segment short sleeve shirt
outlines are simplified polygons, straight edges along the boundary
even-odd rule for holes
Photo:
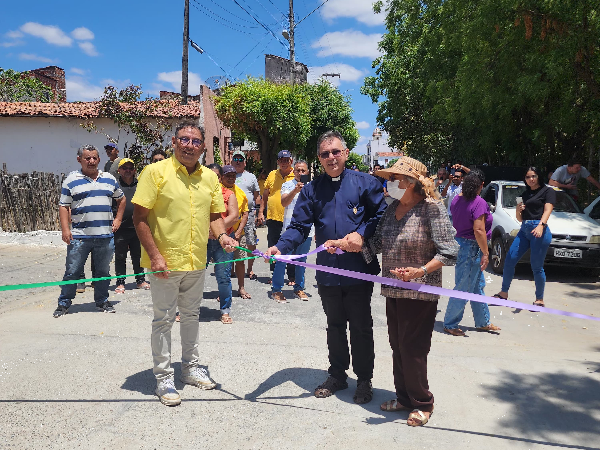
[[[236,180],[235,184],[242,189],[246,196],[248,204],[248,209],[254,209],[255,205],[254,198],[254,193],[260,191],[259,185],[257,179],[251,172],[245,171],[236,175]],[[238,197],[238,204],[240,199]]]
[[[541,220],[544,210],[545,204],[549,203],[553,205],[556,203],[556,193],[554,189],[548,186],[544,186],[535,190],[527,189],[522,195],[523,201],[525,205],[525,208],[522,212],[522,220]]]
[[[281,188],[284,182],[294,180],[294,174],[292,170],[284,179],[279,170],[277,169],[271,171],[265,182],[264,188],[269,190],[267,217],[267,219],[283,222],[284,214],[284,208],[281,203]]]
[[[107,172],[100,171],[95,179],[88,177],[79,170],[70,173],[65,179],[62,186],[59,205],[71,209],[72,238],[104,238],[113,236],[112,227],[113,220],[112,203],[113,199],[118,200],[124,195],[116,179]]]
[[[451,205],[452,219],[453,225],[456,231],[456,237],[475,240],[474,229],[474,221],[485,214],[485,227],[487,240],[491,238],[491,231],[493,219],[489,206],[485,200],[478,195],[472,200],[467,200],[463,195],[459,195],[454,198]]]
[[[211,213],[223,213],[225,209],[220,183],[215,172],[198,164],[193,174],[188,174],[187,170],[176,158],[172,157],[147,166],[140,175],[136,192],[132,200],[133,203],[150,210],[148,222],[154,240],[169,269],[173,271],[184,271],[201,270],[206,267],[206,254]],[[143,247],[141,265],[146,268],[150,268],[150,259]]]
[[[556,169],[551,178],[561,184],[566,184],[564,185],[572,184],[576,185],[580,178],[586,178],[590,176],[590,172],[586,168],[582,166],[579,172],[575,174],[569,174],[567,169],[568,167],[566,164]],[[570,189],[566,191],[573,195],[577,195],[577,189]]]
[[[462,192],[462,182],[461,184],[457,186],[453,184],[448,188],[446,196],[447,202],[447,207],[449,215],[452,217],[452,213],[450,208],[452,203],[453,199]]]
[[[246,195],[244,191],[239,187],[235,183],[234,190],[235,196],[237,200],[239,215],[238,221],[234,225],[232,230],[237,231],[241,222],[241,217],[244,212],[249,212],[248,204],[248,200]]]
[[[283,223],[282,232],[285,231],[291,222],[294,210],[299,194],[298,192],[294,197],[289,205],[285,207],[284,214],[284,218]],[[281,190],[281,194],[287,194],[293,191],[298,182],[295,178],[293,180],[285,182],[282,186]],[[309,237],[314,237],[314,225],[309,233]]]

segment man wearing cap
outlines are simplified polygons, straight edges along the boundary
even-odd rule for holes
[[[290,224],[277,243],[268,249],[266,256],[287,254],[305,241],[314,223],[317,246],[326,245],[330,250],[317,253],[317,265],[332,267],[369,274],[378,274],[380,269],[377,258],[367,265],[360,252],[363,242],[374,234],[378,223],[386,208],[381,183],[368,174],[345,169],[349,151],[341,134],[336,131],[329,131],[320,136],[317,145],[318,156],[325,173],[303,187],[299,194]],[[353,372],[357,375],[357,387],[354,397],[355,402],[361,404],[371,401],[373,394],[371,382],[374,364],[373,322],[370,305],[373,288],[373,283],[332,274],[322,271],[316,271],[318,290],[327,319],[327,338],[330,366],[328,371],[330,375],[324,383],[317,387],[314,394],[319,398],[328,397],[337,391],[348,387],[346,371],[350,368],[350,353],[346,331],[349,324]],[[339,255],[335,253],[337,247],[345,252]]]
[[[278,154],[278,158],[277,163],[279,168],[270,172],[265,182],[262,203],[259,210],[258,219],[259,224],[264,223],[264,205],[268,206],[266,223],[267,227],[267,243],[269,247],[275,245],[281,235],[283,225],[284,211],[284,207],[281,202],[281,188],[284,183],[294,179],[291,153],[287,150],[281,150]],[[288,266],[288,278],[290,283],[294,282],[293,267],[290,263]],[[271,273],[274,270],[275,264],[271,262],[270,267]]]
[[[122,222],[119,228],[114,234],[115,258],[115,274],[122,277],[117,278],[115,294],[123,294],[125,290],[126,258],[129,250],[138,290],[139,289],[149,289],[150,285],[146,281],[140,265],[141,253],[141,246],[134,227],[133,220],[134,205],[131,201],[136,191],[137,183],[134,161],[128,158],[122,158],[118,164],[119,184],[126,198],[126,204]],[[113,201],[113,210],[116,216],[116,205]]]
[[[240,242],[240,246],[255,251],[257,242],[256,227],[256,213],[255,208],[260,196],[260,188],[256,177],[251,173],[245,170],[246,166],[246,161],[245,154],[239,150],[233,153],[232,164],[235,169],[237,174],[235,184],[244,191],[247,199],[249,212],[247,221]],[[239,281],[241,270],[242,283],[239,288],[241,298],[251,298],[246,292],[247,297],[244,297],[241,292],[243,289],[244,264],[243,260],[235,263],[236,274]],[[253,260],[248,260],[248,269],[246,275],[251,279],[257,278],[253,271]]]
[[[221,185],[216,174],[198,163],[205,150],[205,130],[193,121],[185,121],[177,125],[172,139],[173,157],[147,166],[140,175],[134,199],[134,210],[133,219],[138,236],[143,247],[141,265],[155,273],[151,275],[151,291],[154,313],[152,325],[151,344],[154,365],[153,372],[157,381],[156,394],[164,405],[173,406],[181,403],[181,398],[174,385],[174,370],[171,364],[171,330],[175,320],[177,306],[180,312],[180,330],[182,350],[181,382],[205,389],[213,389],[217,385],[209,376],[207,370],[200,366],[199,343],[199,316],[206,269],[206,256],[209,228],[225,251],[232,252],[237,242],[227,235],[221,213],[225,211]]]
[[[119,151],[117,145],[114,143],[109,143],[104,146],[104,148],[108,157],[108,161],[106,162],[104,167],[104,171],[109,173],[116,178],[118,177],[118,169],[121,158],[118,157]]]

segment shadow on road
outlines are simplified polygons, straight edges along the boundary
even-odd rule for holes
[[[276,372],[270,376],[264,381],[253,391],[245,395],[245,399],[251,401],[263,400],[286,399],[303,398],[312,396],[314,389],[326,379],[329,374],[325,371],[320,369],[316,369],[297,367],[292,368],[287,368]],[[277,386],[284,384],[289,381],[294,383],[299,387],[307,392],[303,393],[299,395],[287,396],[263,397],[262,395]]]

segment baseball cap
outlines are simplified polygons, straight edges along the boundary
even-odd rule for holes
[[[241,150],[237,150],[233,153],[232,157],[238,156],[242,156],[245,160],[245,154]]]
[[[105,148],[107,147],[111,147],[115,149],[118,149],[117,145],[114,143],[108,143],[103,147]]]
[[[230,173],[236,173],[236,169],[231,165],[226,165],[222,167],[224,175]]]
[[[134,161],[128,158],[122,158],[119,163],[118,166],[119,168],[124,165],[124,164],[129,163],[133,164],[135,168],[135,164]]]
[[[291,153],[287,150],[281,150],[278,154],[278,159],[283,158],[292,158],[292,157]]]

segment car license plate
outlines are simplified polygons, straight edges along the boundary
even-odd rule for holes
[[[554,255],[555,257],[566,258],[582,258],[582,251],[579,249],[573,249],[555,248],[554,251]]]

